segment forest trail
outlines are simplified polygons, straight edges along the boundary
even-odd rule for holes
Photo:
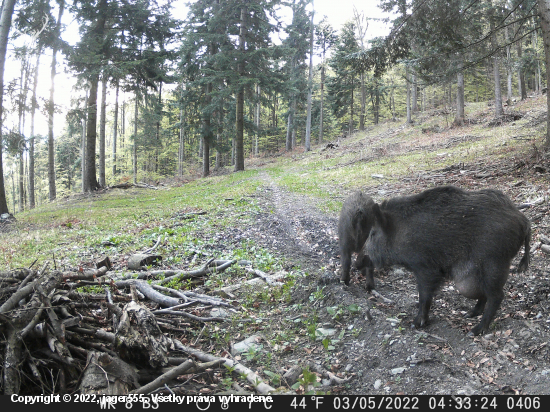
[[[287,190],[266,170],[260,170],[258,175],[262,185],[258,201],[263,211],[258,214],[260,230],[255,232],[255,240],[280,253],[293,264],[298,265],[311,274],[294,293],[295,303],[303,304],[303,318],[318,318],[319,327],[336,331],[328,342],[334,343],[333,350],[296,351],[286,356],[298,364],[317,363],[351,380],[344,386],[326,388],[333,393],[362,394],[455,394],[462,395],[481,394],[550,394],[550,300],[549,274],[546,258],[539,253],[532,256],[531,265],[526,274],[511,274],[505,288],[506,296],[488,335],[473,337],[466,334],[479,320],[463,318],[475,302],[458,295],[452,283],[447,283],[435,297],[429,325],[419,331],[411,327],[418,298],[414,276],[401,268],[375,272],[376,290],[373,294],[365,292],[358,272],[353,273],[350,287],[339,284],[339,257],[337,230],[338,216],[325,214],[316,206],[314,198]],[[505,164],[489,166],[485,163],[470,165],[461,171],[453,168],[416,179],[406,179],[384,186],[384,193],[418,192],[425,186],[450,182],[469,187],[474,172],[479,174],[480,169],[489,170],[489,180],[477,180],[483,186],[505,184],[512,189],[511,197],[520,197],[521,193],[532,189],[529,183],[512,186],[509,174],[499,172]],[[525,212],[529,218],[545,225],[548,218],[546,211],[529,208]],[[359,313],[352,312],[354,307],[361,308]],[[366,316],[367,308],[374,319]],[[521,250],[514,262],[523,255]],[[369,188],[375,194],[378,188]]]

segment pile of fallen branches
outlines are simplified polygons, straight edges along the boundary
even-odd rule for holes
[[[86,393],[117,395],[131,393],[145,394],[160,390],[184,394],[192,391],[176,378],[189,377],[225,365],[220,369],[227,373],[233,372],[246,377],[251,387],[263,394],[274,390],[252,371],[231,359],[218,357],[187,346],[185,336],[193,328],[200,329],[206,322],[230,322],[232,315],[238,314],[231,301],[221,296],[231,297],[231,291],[238,285],[218,290],[217,296],[174,289],[166,286],[170,281],[205,276],[213,272],[220,272],[237,263],[236,261],[210,260],[197,271],[146,271],[130,276],[113,273],[108,258],[95,270],[66,271],[50,270],[47,263],[39,270],[22,269],[0,272],[0,335],[2,375],[0,390],[1,394]],[[270,277],[260,271],[248,268],[249,272],[261,277],[250,281],[273,283],[277,276]],[[80,293],[78,288],[92,285],[98,286],[104,293]],[[201,315],[209,310],[209,316]]]

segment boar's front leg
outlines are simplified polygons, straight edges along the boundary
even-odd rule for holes
[[[366,284],[365,289],[369,292],[375,288],[374,273],[374,265],[373,263],[365,251],[365,247],[363,247],[361,251],[357,257],[355,263],[356,268],[361,271],[361,273],[365,276],[366,280]]]
[[[426,274],[416,275],[419,295],[419,304],[418,313],[415,319],[414,318],[413,324],[416,328],[420,328],[428,324],[429,317],[429,312],[432,303],[433,297],[437,288],[437,283],[433,282],[432,277]]]

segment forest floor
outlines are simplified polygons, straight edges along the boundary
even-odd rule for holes
[[[257,159],[247,164],[248,172],[204,179],[186,190],[203,200],[182,199],[181,192],[170,193],[173,210],[157,218],[163,208],[160,191],[146,196],[139,195],[104,210],[98,206],[109,194],[95,194],[78,215],[70,215],[81,198],[58,203],[47,219],[58,220],[47,228],[71,235],[70,240],[54,241],[60,265],[63,253],[77,253],[83,264],[109,251],[116,272],[124,267],[128,254],[121,247],[140,249],[136,239],[150,239],[169,229],[171,237],[159,248],[165,268],[206,258],[230,255],[262,262],[262,271],[287,273],[286,290],[277,294],[273,286],[232,291],[232,303],[239,313],[230,324],[187,326],[187,332],[170,334],[184,343],[219,356],[229,356],[231,345],[255,335],[258,345],[243,353],[231,356],[283,391],[288,391],[297,378],[285,380],[282,375],[293,369],[316,371],[317,391],[334,394],[488,394],[550,394],[550,257],[541,250],[541,236],[550,237],[550,153],[541,149],[541,138],[545,124],[544,96],[510,108],[502,124],[491,124],[490,107],[470,115],[464,127],[451,127],[446,116],[434,112],[421,115],[413,126],[389,122],[310,153],[295,153]],[[413,194],[436,185],[453,184],[467,189],[498,188],[511,197],[532,222],[531,263],[526,273],[514,273],[523,249],[515,259],[505,289],[505,298],[487,335],[473,337],[466,334],[479,320],[463,318],[475,303],[459,295],[450,281],[437,294],[430,313],[430,323],[422,329],[411,328],[418,297],[414,276],[400,267],[375,272],[376,292],[366,293],[359,273],[353,273],[349,287],[339,283],[338,215],[342,200],[355,190],[361,189],[378,202],[391,196]],[[147,224],[131,224],[108,237],[108,243],[90,240],[96,234],[82,231],[95,204],[105,220],[118,209],[140,210],[140,218],[148,217]],[[227,370],[207,376],[186,377],[186,393],[215,394],[228,388]],[[6,225],[3,241],[11,237],[15,245],[2,247],[2,257],[17,255],[15,243],[25,243],[39,227],[31,217],[10,232]],[[198,286],[197,291],[208,293],[229,279],[220,275]],[[232,377],[248,390],[254,391],[244,380]],[[321,371],[331,371],[338,379],[328,379]],[[207,311],[197,308],[194,313],[203,316]],[[241,271],[230,276],[243,280]],[[239,322],[239,316],[256,322]],[[303,387],[291,390],[302,393],[308,389]],[[177,240],[184,243],[168,247]]]
[[[325,213],[317,206],[318,200],[278,185],[267,169],[258,174],[263,183],[258,200],[264,211],[257,214],[257,225],[244,233],[269,249],[278,250],[291,261],[318,275],[307,278],[296,289],[293,302],[303,304],[302,316],[316,315],[318,324],[331,333],[336,343],[329,352],[320,345],[313,347],[305,343],[295,345],[296,350],[286,355],[284,363],[317,363],[349,380],[345,385],[327,388],[331,393],[366,394],[550,394],[550,274],[549,255],[540,251],[539,235],[550,235],[549,188],[550,155],[539,152],[535,146],[523,152],[509,151],[504,141],[501,148],[505,157],[485,156],[438,169],[417,170],[392,181],[379,176],[380,184],[361,188],[377,202],[389,196],[413,194],[436,185],[452,184],[468,189],[499,188],[513,199],[532,222],[532,259],[527,273],[517,274],[514,266],[505,288],[506,296],[488,335],[473,337],[466,334],[479,320],[464,318],[475,302],[462,297],[449,281],[438,294],[432,307],[429,326],[419,330],[411,327],[417,308],[418,295],[414,275],[401,268],[375,272],[376,294],[366,293],[359,273],[354,273],[350,287],[338,282],[339,258],[337,235],[338,213]],[[467,128],[446,128],[443,141],[440,133],[427,132],[424,142],[414,150],[441,150],[469,139]],[[530,111],[531,119],[516,131],[521,137],[531,133],[545,113]],[[402,124],[378,134],[367,134],[366,145],[374,144],[389,135],[402,132]],[[366,142],[356,141],[347,144],[344,140],[330,152],[346,151],[359,152]],[[393,147],[391,155],[398,156],[411,147]],[[378,156],[387,158],[388,152],[379,152]],[[369,307],[372,320],[365,316]],[[354,311],[355,306],[363,309],[359,313]],[[522,250],[513,262],[518,263]]]

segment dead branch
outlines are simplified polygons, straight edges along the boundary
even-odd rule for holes
[[[314,363],[310,363],[309,366],[310,366],[310,370],[328,378],[331,382],[331,384],[339,384],[337,385],[343,384],[351,380],[351,377],[346,379],[340,378],[335,375],[329,371],[323,369],[318,365]]]
[[[39,276],[36,280],[20,289],[9,298],[0,308],[0,313],[5,313],[9,311],[15,307],[21,300],[32,293],[37,285],[40,283],[41,279]],[[48,263],[46,263],[40,272],[42,274],[47,269]],[[34,316],[34,314],[30,317]]]
[[[156,285],[153,285],[153,288],[160,291],[171,294],[176,297],[183,299],[187,303],[200,303],[213,306],[218,306],[233,307],[232,305],[221,298],[206,295],[188,291],[183,291],[164,287]]]
[[[154,290],[152,286],[146,282],[140,280],[124,280],[115,282],[115,286],[118,288],[130,287],[133,283],[139,291],[149,299],[155,302],[164,307],[170,307],[175,306],[182,303],[180,299],[170,297],[163,294]]]
[[[394,302],[390,299],[386,298],[378,292],[376,290],[372,290],[371,293],[375,296],[381,299],[384,303],[387,303],[390,304]]]
[[[172,310],[165,309],[163,310],[158,310],[153,312],[155,315],[160,314],[169,314],[186,317],[186,318],[205,323],[206,322],[225,322],[230,320],[225,318],[219,317],[201,317],[187,313],[187,312]]]
[[[193,271],[170,271],[164,270],[160,271],[153,271],[149,273],[155,277],[161,275],[168,276],[163,279],[159,280],[153,282],[153,284],[160,285],[167,283],[173,280],[180,280],[198,277],[207,275],[211,273],[220,273],[237,262],[236,260],[226,261],[219,266],[208,267],[214,260],[212,259],[205,265],[201,268],[197,270]]]
[[[157,240],[157,241],[154,246],[150,248],[145,250],[146,251],[141,252],[142,254],[146,254],[150,253],[158,247],[161,241],[162,237],[160,234]]]
[[[280,283],[275,280],[273,280],[271,276],[270,276],[264,272],[257,269],[253,269],[249,267],[244,268],[247,272],[259,277],[263,279],[267,284],[271,285],[275,285],[279,284],[280,286]]]
[[[97,278],[105,275],[109,270],[107,266],[103,266],[98,269],[88,269],[81,272],[67,272],[63,273],[63,278],[62,276],[63,281],[76,280],[93,280]]]
[[[213,294],[220,295],[229,294],[235,290],[239,289],[245,285],[255,286],[265,284],[265,280],[262,278],[258,278],[250,280],[240,284],[233,285],[216,290],[212,291]],[[286,276],[286,272],[280,271],[269,277],[273,282]]]
[[[182,350],[190,355],[194,356],[198,359],[204,361],[213,361],[222,360],[225,365],[240,374],[245,375],[247,379],[260,394],[266,395],[276,390],[274,388],[264,382],[263,379],[251,370],[243,365],[233,360],[225,358],[219,358],[195,349],[182,345],[183,349]]]
[[[135,394],[147,394],[162,386],[166,383],[174,379],[178,376],[184,374],[191,368],[196,364],[193,360],[187,360],[187,361],[178,366],[171,369],[150,383],[135,390],[130,393]]]

